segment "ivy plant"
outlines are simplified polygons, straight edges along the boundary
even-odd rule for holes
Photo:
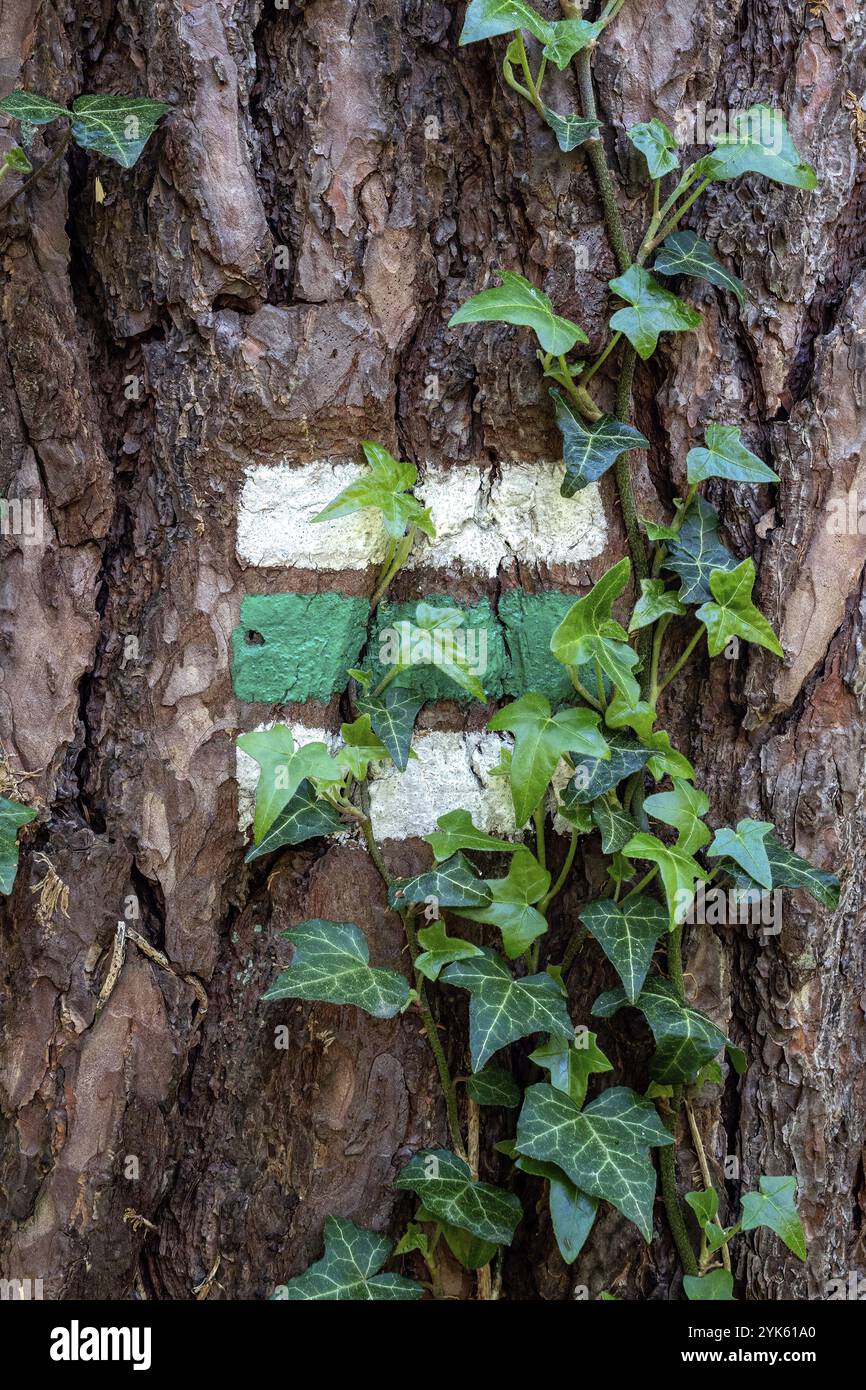
[[[689,1125],[705,1187],[680,1196],[676,1163],[682,1113],[705,1084],[722,1082],[722,1060],[741,1074],[748,1061],[716,1022],[689,1001],[682,961],[682,932],[700,886],[715,882],[741,894],[800,888],[830,911],[838,905],[839,881],[786,846],[770,821],[746,817],[731,826],[717,824],[691,764],[661,725],[664,692],[691,661],[736,651],[740,641],[782,658],[780,640],[758,605],[754,561],[737,557],[722,539],[718,513],[701,491],[708,483],[766,487],[778,479],[734,424],[708,419],[679,471],[685,482],[666,522],[637,516],[628,456],[648,442],[631,421],[634,369],[674,333],[694,331],[701,317],[676,289],[696,277],[743,303],[746,287],[682,221],[708,185],[749,173],[808,191],[816,176],[796,151],[781,114],[759,106],[741,115],[709,154],[683,168],[677,140],[657,117],[627,132],[648,176],[646,228],[634,253],[625,233],[593,98],[591,54],[624,0],[608,0],[597,19],[546,20],[525,0],[470,0],[459,43],[501,42],[503,81],[539,115],[563,150],[583,145],[596,178],[618,273],[610,282],[609,335],[593,358],[586,332],[517,270],[503,269],[452,315],[451,330],[495,321],[531,331],[564,446],[563,503],[613,469],[630,550],[572,604],[552,633],[550,649],[573,693],[556,707],[539,690],[527,689],[488,717],[487,728],[504,739],[498,775],[508,782],[516,830],[509,839],[477,827],[468,809],[455,804],[426,837],[430,866],[410,878],[391,874],[376,837],[368,785],[380,764],[407,769],[420,705],[406,677],[418,663],[433,664],[460,695],[486,702],[483,681],[460,658],[461,610],[418,602],[407,625],[414,642],[378,680],[364,667],[347,672],[348,720],[338,741],[298,746],[282,724],[238,739],[260,767],[249,859],[325,834],[357,835],[366,847],[404,929],[411,979],[371,961],[363,932],[352,922],[306,921],[286,933],[294,955],[264,997],[327,1001],[387,1019],[417,1013],[441,1083],[450,1147],[418,1151],[394,1177],[419,1203],[397,1246],[335,1214],[325,1225],[325,1255],[279,1295],[292,1298],[410,1298],[423,1288],[440,1298],[442,1244],[469,1271],[495,1265],[525,1218],[521,1195],[534,1205],[543,1195],[561,1258],[570,1265],[590,1238],[601,1203],[612,1207],[649,1242],[658,1234],[657,1190],[680,1261],[686,1298],[720,1300],[734,1297],[728,1242],[762,1225],[800,1258],[806,1257],[793,1176],[765,1174],[741,1199],[741,1218],[725,1228],[696,1126]],[[379,509],[388,553],[372,599],[377,607],[432,521],[414,495],[415,469],[369,441],[362,446],[369,471],[324,509],[323,520],[366,506]],[[642,1018],[648,1058],[643,1091],[619,1084],[587,1021],[573,1017],[568,981],[585,949],[601,951],[619,983],[596,999],[591,1014],[615,1027],[626,1009]],[[550,913],[586,844],[604,867],[593,896],[582,904],[563,952],[552,945]],[[451,989],[468,997],[468,1035],[443,1040],[434,1015],[434,998]],[[554,112],[545,95],[546,73],[575,63],[581,109]],[[515,1121],[492,1162],[480,1163],[480,1116],[491,1110]],[[423,1267],[423,1286],[379,1271],[390,1254]],[[550,816],[567,829],[567,846],[556,874],[546,839]],[[615,374],[615,410],[602,410],[592,382],[602,367]],[[449,1059],[469,1055],[469,1074],[453,1075]]]

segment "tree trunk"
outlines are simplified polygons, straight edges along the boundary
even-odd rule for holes
[[[46,1297],[260,1298],[319,1256],[328,1213],[396,1234],[413,1207],[390,1184],[405,1155],[448,1138],[435,1069],[415,1010],[384,1024],[347,1008],[259,1000],[289,955],[279,933],[309,916],[356,922],[367,933],[374,963],[407,969],[400,924],[361,845],[315,841],[245,867],[234,737],[275,717],[335,732],[342,716],[339,695],[289,702],[234,693],[231,643],[245,597],[277,594],[370,596],[377,570],[290,548],[284,513],[242,547],[237,527],[249,484],[326,460],[356,462],[364,438],[429,468],[477,471],[482,502],[511,469],[557,458],[557,436],[529,334],[501,326],[448,330],[449,315],[500,266],[524,272],[601,345],[613,267],[591,170],[580,149],[569,156],[500,78],[502,41],[457,48],[463,8],[429,0],[335,0],[59,5],[50,0],[2,0],[3,94],[20,85],[68,105],[82,91],[128,92],[167,100],[170,112],[130,173],[74,149],[2,215],[2,495],[42,501],[42,543],[3,539],[1,717],[4,786],[39,808],[3,918],[0,1077],[0,1277],[44,1279]],[[635,421],[652,442],[635,460],[643,514],[662,515],[706,420],[737,422],[782,478],[776,491],[712,484],[732,549],[757,561],[761,605],[783,640],[785,663],[752,647],[674,682],[666,696],[666,728],[697,769],[717,826],[748,815],[774,820],[786,845],[843,875],[842,906],[832,915],[798,892],[787,899],[781,933],[696,926],[686,943],[689,998],[730,1029],[751,1060],[747,1074],[704,1089],[697,1116],[712,1170],[730,1202],[761,1173],[795,1173],[810,1253],[805,1268],[765,1230],[741,1239],[734,1267],[742,1294],[758,1300],[821,1296],[828,1281],[863,1267],[866,1032],[863,1007],[864,523],[833,528],[834,504],[866,490],[866,340],[864,23],[858,0],[627,1],[595,59],[599,105],[633,243],[646,220],[645,182],[621,132],[635,121],[763,101],[784,108],[797,146],[819,171],[813,195],[751,179],[713,187],[691,220],[747,283],[746,307],[695,281],[683,291],[704,315],[697,333],[672,335],[637,378]],[[639,1299],[676,1293],[677,1267],[659,1202],[652,1248],[608,1207],[576,1265],[563,1265],[527,1179],[524,1220],[503,1267],[503,1297],[564,1300],[580,1289]],[[626,548],[612,476],[571,504],[582,528],[571,552],[557,552],[539,512],[534,543],[486,567],[454,560],[400,576],[399,600],[437,593],[498,606],[510,592],[584,591]],[[621,1079],[646,1084],[644,1031],[619,1020],[599,1032]],[[591,944],[572,973],[572,1018],[589,1023],[592,999],[613,980]],[[481,731],[489,710],[439,701],[421,715],[426,730]],[[597,866],[590,855],[559,902],[553,939],[564,944]],[[454,1068],[464,1069],[465,1010],[433,987]],[[396,833],[385,844],[389,867],[403,873],[427,863],[418,835]],[[482,1158],[493,1178],[507,1122],[486,1111]],[[45,901],[46,858],[69,890],[68,912]],[[58,126],[36,135],[34,163],[56,147]],[[686,1134],[679,1163],[683,1185],[698,1173]]]

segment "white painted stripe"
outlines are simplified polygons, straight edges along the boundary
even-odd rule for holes
[[[488,470],[477,465],[428,466],[414,492],[432,511],[437,538],[420,542],[411,565],[464,570],[491,576],[514,558],[529,563],[576,565],[601,554],[607,542],[607,524],[597,485],[591,485],[569,500],[560,496],[563,463],[505,462],[492,482]],[[365,466],[354,462],[327,459],[301,465],[257,465],[247,470],[238,512],[237,551],[240,559],[256,566],[288,566],[324,570],[358,569],[381,563],[387,542],[377,513],[371,508],[331,522],[313,523],[313,517],[345,487],[365,473]]]

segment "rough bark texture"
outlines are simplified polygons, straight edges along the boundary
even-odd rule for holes
[[[498,77],[498,44],[457,49],[463,7],[432,0],[315,0],[278,7],[253,1],[0,0],[3,93],[19,84],[64,102],[94,89],[162,97],[172,109],[134,172],[99,167],[77,150],[8,212],[1,234],[0,492],[43,498],[45,545],[3,543],[1,731],[5,774],[39,810],[2,926],[0,1093],[0,1276],[43,1278],[48,1297],[191,1297],[259,1298],[317,1256],[328,1212],[392,1231],[411,1208],[388,1184],[403,1155],[446,1136],[431,1058],[413,1013],[387,1024],[322,1005],[261,1006],[259,997],[287,953],[278,931],[309,915],[357,921],[379,963],[405,966],[399,925],[361,848],[315,844],[245,869],[237,813],[233,735],[277,711],[239,706],[232,693],[228,642],[244,592],[278,592],[281,575],[238,566],[233,523],[244,467],[259,460],[353,455],[370,436],[415,461],[554,457],[550,410],[527,334],[505,329],[448,332],[449,313],[499,265],[523,270],[601,342],[611,262],[590,171],[579,151],[568,157]],[[780,935],[761,939],[750,929],[695,929],[687,948],[690,992],[750,1053],[748,1076],[705,1090],[698,1114],[712,1167],[735,1154],[747,1186],[762,1172],[796,1173],[810,1253],[805,1269],[765,1231],[740,1243],[736,1270],[750,1298],[820,1297],[828,1279],[863,1266],[864,1007],[864,535],[830,535],[827,504],[866,485],[865,155],[847,93],[864,93],[864,32],[859,0],[628,0],[595,62],[601,112],[614,129],[686,108],[779,104],[821,184],[810,196],[751,179],[712,190],[694,222],[748,283],[746,308],[706,287],[686,291],[705,314],[699,332],[670,339],[638,379],[636,419],[653,444],[636,462],[645,509],[669,499],[703,420],[741,422],[783,479],[777,492],[716,485],[731,545],[758,562],[760,598],[790,657],[784,665],[754,650],[677,681],[666,703],[674,741],[695,761],[717,825],[748,814],[774,819],[786,844],[846,876],[835,916],[792,894]],[[568,1270],[555,1253],[546,1215],[528,1211],[504,1268],[504,1296],[554,1300],[611,1287],[622,1297],[666,1297],[676,1271],[660,1210],[652,1249],[608,1209],[580,1260]],[[136,930],[167,959],[167,967],[132,945],[104,1009],[96,1006],[128,895],[141,904]],[[622,137],[607,133],[633,238],[647,217],[639,166]],[[646,1038],[625,1019],[600,1037],[625,1077],[645,1078]],[[44,853],[70,889],[69,915],[36,916]],[[461,598],[562,579],[516,564],[488,587],[454,576]],[[576,1020],[611,977],[592,949],[573,975]],[[587,584],[625,550],[610,478],[604,482],[610,545],[581,578]],[[561,938],[588,890],[578,875],[557,913]],[[393,868],[423,863],[423,845],[390,845]],[[54,126],[37,136],[34,158],[44,158],[59,137]],[[289,1025],[289,1050],[274,1048],[276,1025]],[[441,1015],[455,1036],[461,1006]],[[696,1171],[684,1142],[682,1179]],[[424,592],[415,575],[397,593]]]

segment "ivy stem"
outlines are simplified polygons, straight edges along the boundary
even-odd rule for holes
[[[390,550],[382,575],[371,600],[371,611],[375,611],[391,583],[406,562],[412,550],[417,530],[416,526],[412,525],[408,533]]]
[[[705,1151],[692,1106],[687,1098],[684,1105],[695,1151],[705,1189],[710,1190],[713,1186]],[[722,1261],[725,1269],[730,1273],[731,1269],[730,1253],[726,1243],[721,1248]],[[719,1228],[723,1228],[717,1214],[713,1221]]]
[[[537,905],[537,909],[540,913],[544,914],[551,901],[558,895],[564,885],[573,864],[576,852],[578,837],[578,831],[573,829],[564,863],[556,880],[548,892]]]
[[[28,190],[37,180],[41,178],[60,162],[70,141],[71,133],[68,128],[50,157],[24,181],[19,188],[7,197],[0,205],[0,215],[14,201]]]
[[[530,100],[539,115],[544,120],[543,104],[540,99],[535,81],[531,72],[522,31],[518,29],[515,35],[515,42],[521,66],[523,71]]]
[[[533,814],[533,821],[535,829],[536,843],[536,856],[542,868],[546,868],[545,822],[544,805],[540,804]]]
[[[578,677],[575,668],[569,666],[568,670],[575,689],[580,696],[590,705],[597,710],[602,711],[602,707],[597,700],[584,686]]]
[[[639,894],[656,876],[658,872],[658,865],[649,870],[635,887],[630,890],[626,895],[626,899]]]
[[[647,249],[647,255],[671,233],[681,220],[684,215],[697,199],[706,189],[713,180],[704,178],[695,189],[653,239]]]
[[[662,1193],[668,1221],[684,1274],[694,1276],[698,1274],[698,1265],[689,1239],[677,1186],[675,1155],[676,1147],[675,1143],[658,1149]],[[674,1108],[665,1108],[661,1113],[662,1121],[675,1140],[679,1105],[675,1087]]]
[[[581,378],[581,386],[585,386],[592,378],[603,364],[622,338],[622,333],[618,330],[612,337],[600,355]]]
[[[677,661],[658,686],[659,693],[665,689],[685,665],[705,634],[706,628],[700,626]]]
[[[659,681],[659,668],[662,644],[665,633],[672,619],[673,614],[663,614],[657,621],[653,639],[650,675],[649,703],[655,707],[660,690]]]
[[[616,193],[601,140],[597,134],[585,142],[585,148],[592,165],[603,207],[606,225],[614,254],[620,273],[624,273],[632,262],[619,209]],[[576,69],[582,109],[584,118],[597,121],[598,117],[593,86],[590,48],[585,48],[576,55]]]
[[[419,1009],[428,1041],[436,1064],[445,1100],[449,1129],[455,1151],[464,1161],[468,1162],[460,1128],[455,1088],[426,993],[425,979],[419,971],[415,970],[415,984]],[[369,816],[364,813],[359,818],[359,824],[370,856],[386,887],[391,887],[391,879],[373,832]],[[410,908],[399,912],[404,928],[413,969],[420,950]]]

